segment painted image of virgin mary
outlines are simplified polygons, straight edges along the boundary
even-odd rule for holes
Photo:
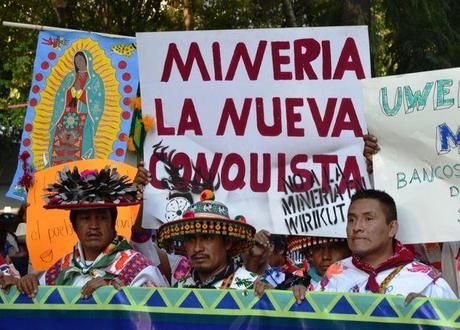
[[[91,54],[86,50],[76,52],[73,59],[74,69],[65,76],[57,92],[54,104],[50,130],[50,141],[48,166],[52,166],[72,161],[83,159],[91,159],[96,157],[93,140],[104,109],[105,92],[103,82],[101,78],[93,69]]]

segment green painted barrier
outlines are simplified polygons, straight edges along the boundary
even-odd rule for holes
[[[286,329],[293,328],[316,329],[390,329],[445,329],[460,328],[460,300],[417,298],[408,306],[404,306],[404,297],[367,294],[308,293],[305,300],[300,304],[296,303],[291,291],[269,291],[260,299],[251,291],[180,289],[170,288],[157,289],[139,288],[127,288],[117,291],[111,287],[100,288],[88,299],[82,299],[80,294],[81,288],[73,287],[40,287],[38,294],[33,300],[13,289],[8,293],[0,292],[0,329],[49,329],[55,327],[62,327],[66,330],[77,329],[198,329],[202,330],[219,328],[268,329]]]

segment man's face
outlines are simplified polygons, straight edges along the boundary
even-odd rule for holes
[[[185,247],[187,255],[191,262],[192,266],[197,272],[205,274],[211,274],[227,265],[228,255],[228,251],[231,247],[231,242],[228,240],[224,240],[222,236],[216,235],[196,234],[194,235],[187,235],[185,239]]]
[[[375,199],[360,199],[353,202],[350,206],[348,211],[347,234],[349,249],[355,254],[361,257],[365,258],[369,256],[378,256],[380,252],[385,251],[388,247],[392,245],[393,238],[396,234],[398,226],[396,219],[387,224],[384,204]]]
[[[82,210],[77,212],[76,215],[75,227],[74,229],[77,235],[85,253],[85,258],[91,258],[101,253],[113,240],[115,233],[112,223],[111,214],[109,209],[93,209],[89,210]]]
[[[322,277],[330,265],[336,262],[345,258],[349,255],[349,250],[343,244],[331,242],[332,243],[326,243],[313,247],[311,255],[311,259],[313,266]]]

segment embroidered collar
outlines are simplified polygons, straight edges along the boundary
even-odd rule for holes
[[[396,239],[393,247],[394,253],[391,257],[386,260],[376,268],[374,268],[370,265],[366,263],[361,261],[357,255],[352,255],[352,262],[354,266],[361,270],[365,272],[370,276],[366,285],[366,289],[374,293],[378,292],[380,288],[376,280],[376,276],[381,272],[388,269],[395,268],[399,266],[408,264],[414,260],[414,254]]]
[[[76,277],[80,275],[84,275],[88,274],[94,277],[97,277],[96,269],[103,269],[112,264],[117,256],[118,252],[130,249],[131,247],[127,241],[127,240],[120,236],[117,236],[99,256],[88,266],[84,258],[83,250],[80,242],[78,242],[74,248],[74,251],[72,255],[70,264],[67,268],[62,269],[56,281],[56,285],[71,285]],[[110,280],[112,279],[117,275],[106,273],[101,276],[105,279]]]
[[[200,280],[198,273],[196,270],[192,268],[190,275],[183,280],[182,282],[186,283],[188,280],[187,287],[198,288],[215,288],[216,283],[220,281],[224,280],[234,274],[238,266],[237,261],[233,258],[229,258],[227,264],[226,268],[217,274],[208,278],[205,282]]]

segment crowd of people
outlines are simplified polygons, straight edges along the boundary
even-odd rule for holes
[[[243,215],[231,218],[228,207],[216,200],[212,190],[203,190],[199,201],[193,204],[176,220],[164,223],[156,231],[142,228],[142,208],[138,216],[129,239],[119,236],[116,231],[117,208],[142,203],[142,193],[150,178],[150,174],[141,163],[133,183],[109,167],[96,171],[86,169],[82,171],[65,169],[59,173],[59,181],[48,187],[45,208],[69,209],[69,218],[78,240],[72,252],[63,256],[44,273],[17,271],[12,257],[20,251],[14,253],[9,231],[1,226],[0,242],[2,246],[0,284],[4,291],[15,285],[21,293],[34,297],[41,285],[68,285],[81,287],[81,296],[88,299],[99,287],[111,285],[117,289],[125,286],[201,288],[252,290],[261,297],[267,289],[292,290],[296,299],[300,304],[308,291],[323,291],[390,294],[405,296],[408,304],[417,296],[456,299],[459,293],[458,276],[460,262],[456,243],[443,244],[452,253],[443,255],[438,244],[440,258],[434,261],[423,256],[423,246],[405,246],[395,238],[398,230],[398,218],[395,201],[385,192],[373,189],[359,190],[353,196],[347,212],[346,238],[277,235],[264,230],[257,231]]]

